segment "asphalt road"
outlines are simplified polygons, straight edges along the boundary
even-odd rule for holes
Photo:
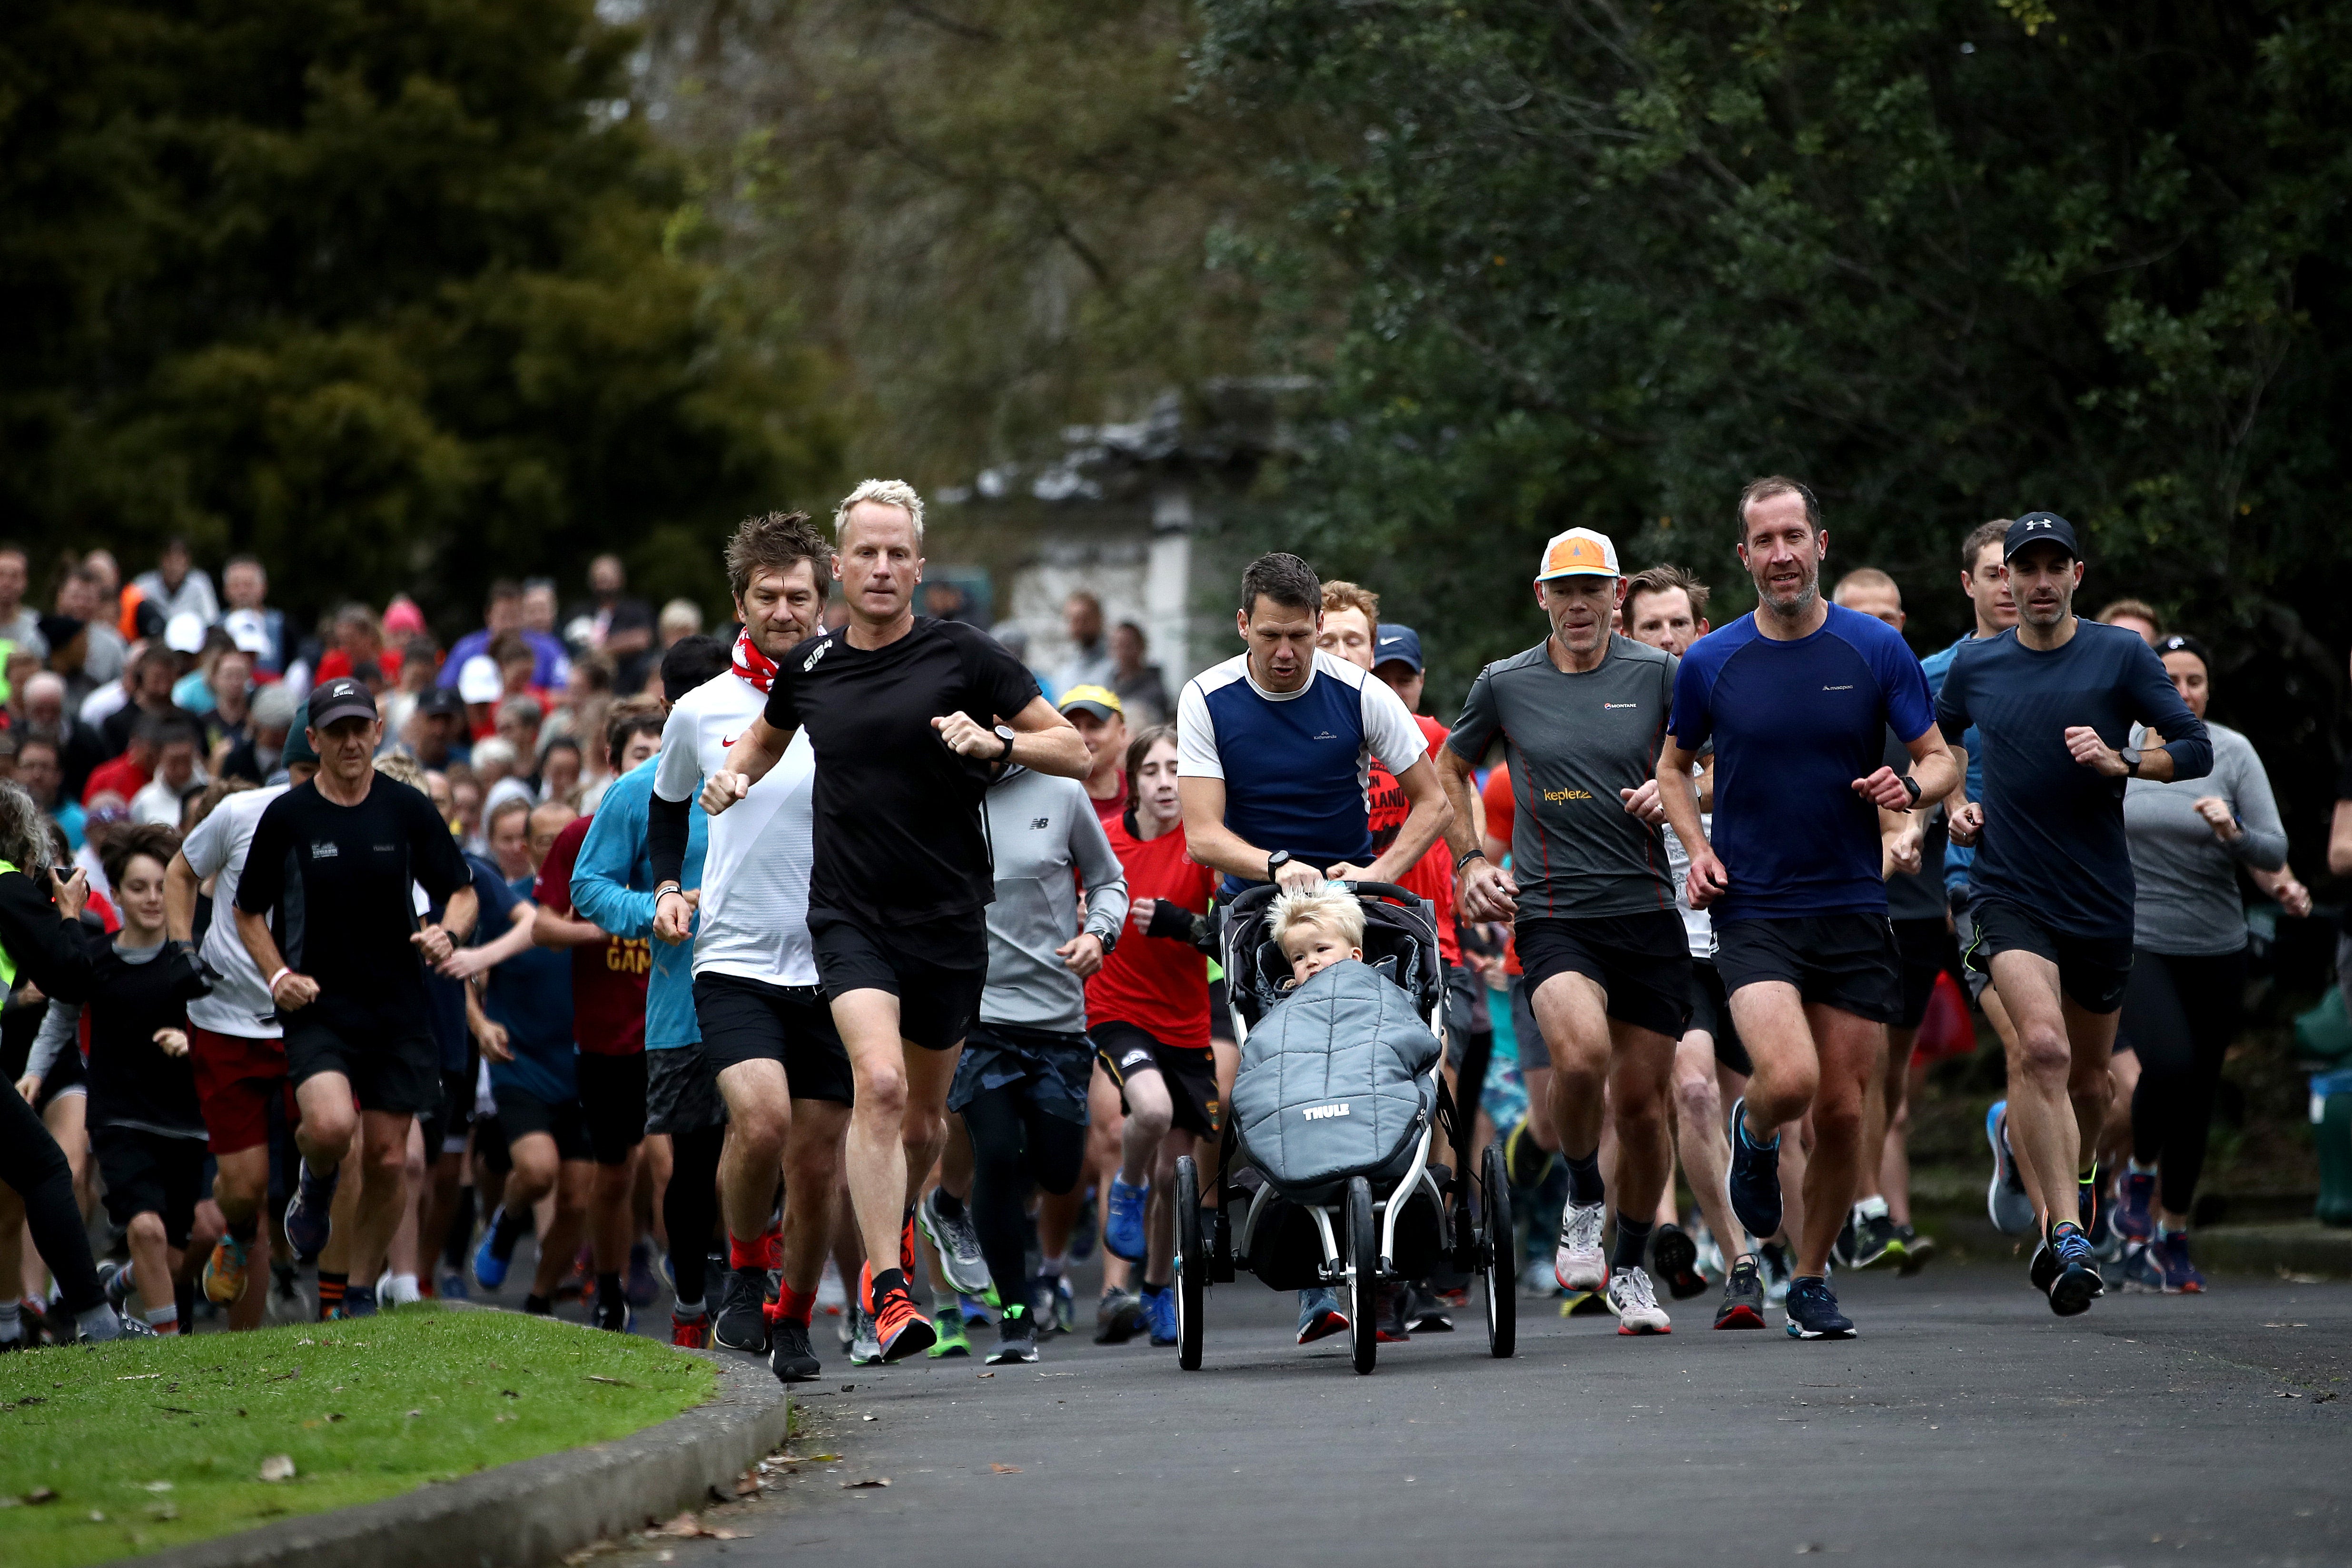
[[[1863,1333],[1848,1343],[1798,1343],[1779,1331],[1713,1333],[1703,1297],[1666,1338],[1621,1338],[1610,1318],[1559,1319],[1554,1302],[1523,1301],[1519,1355],[1492,1360],[1474,1312],[1454,1332],[1384,1348],[1374,1375],[1353,1375],[1338,1340],[1303,1350],[1292,1344],[1290,1302],[1245,1278],[1211,1291],[1204,1369],[1182,1374],[1171,1352],[1050,1340],[1041,1365],[988,1370],[974,1359],[856,1369],[833,1353],[790,1450],[801,1463],[755,1500],[708,1511],[702,1523],[739,1538],[636,1540],[617,1559],[626,1568],[744,1568],[748,1563],[1320,1563],[1771,1561],[1815,1553],[1865,1563],[2352,1563],[2352,1285],[2225,1278],[2202,1299],[2110,1295],[2084,1318],[2061,1322],[2024,1284],[2022,1264],[1843,1279],[1840,1296]]]

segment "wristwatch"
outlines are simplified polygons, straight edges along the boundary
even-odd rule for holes
[[[2127,747],[2118,750],[2117,755],[2126,767],[2126,778],[2137,777],[2141,765],[2143,754],[2139,748]]]
[[[1916,778],[1906,774],[1900,778],[1899,781],[1906,789],[1909,796],[1910,803],[1906,810],[1915,810],[1918,805],[1922,796],[1921,787]]]
[[[1454,865],[1457,876],[1471,860],[1487,858],[1483,848],[1475,847],[1458,855]]]
[[[1107,957],[1114,952],[1118,943],[1119,933],[1116,928],[1107,933],[1097,929],[1089,933],[1097,938],[1103,956]]]
[[[1017,732],[1008,725],[999,724],[994,727],[994,733],[1003,741],[1003,748],[995,761],[1002,762],[1009,759],[1013,751]]]
[[[1288,851],[1276,851],[1267,857],[1265,879],[1270,883],[1276,881],[1281,869],[1291,862],[1293,857]]]

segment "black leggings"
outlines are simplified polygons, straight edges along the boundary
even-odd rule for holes
[[[975,1154],[975,1176],[971,1207],[982,1250],[1001,1298],[1009,1305],[1025,1300],[1024,1206],[1031,1182],[1053,1196],[1067,1194],[1077,1183],[1084,1163],[1087,1128],[1043,1111],[1013,1084],[982,1092],[961,1112]]]
[[[37,1250],[56,1278],[65,1307],[76,1315],[104,1301],[81,1213],[76,1201],[69,1161],[41,1119],[13,1088],[0,1088],[0,1181],[15,1190],[22,1201]],[[15,1290],[16,1281],[6,1281],[5,1288]]]
[[[727,1129],[723,1125],[672,1134],[673,1166],[663,1196],[663,1214],[677,1300],[688,1302],[704,1299],[708,1259],[719,1210],[715,1183]]]
[[[2133,1157],[2143,1166],[2153,1161],[2159,1166],[2159,1203],[2164,1211],[2189,1216],[2207,1152],[2210,1125],[2223,1060],[2240,1020],[2248,963],[2243,951],[2221,956],[2179,956],[2136,950],[2124,1000],[2119,1035],[2138,1055],[2142,1071],[2131,1106]]]

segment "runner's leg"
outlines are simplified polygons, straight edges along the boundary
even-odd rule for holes
[[[860,1241],[877,1274],[897,1268],[913,1152],[908,1141],[908,1062],[916,1055],[944,1056],[950,1080],[957,1052],[929,1053],[906,1046],[899,1034],[899,999],[895,994],[872,988],[845,992],[832,1001],[834,1019],[851,1059],[855,1099],[845,1145],[845,1172]],[[945,1083],[935,1086],[942,1110]],[[929,1171],[929,1158],[917,1176]]]
[[[730,1064],[719,1073],[719,1087],[729,1113],[719,1172],[722,1217],[732,1243],[747,1247],[766,1235],[772,1214],[784,1151],[790,1137],[793,1109],[782,1061],[770,1057],[753,1057]]]
[[[1695,1030],[1685,1035],[1673,1058],[1673,1088],[1677,1112],[1676,1142],[1685,1175],[1704,1220],[1727,1265],[1750,1248],[1729,1210],[1725,1183],[1728,1155],[1724,1103],[1720,1092],[1712,1036],[1706,1031]]]
[[[2038,1233],[2045,1234],[2056,1219],[2074,1220],[2074,1181],[2084,1144],[2071,1092],[2075,1054],[2068,1038],[2065,1006],[2061,1001],[2058,965],[2024,948],[1995,954],[1990,966],[2017,1032],[2009,1051],[2008,1142],[2035,1209]],[[2103,1058],[2097,1068],[2104,1078],[2108,1063]]]
[[[852,1107],[834,1102],[805,1098],[793,1101],[793,1125],[784,1148],[785,1196],[781,1268],[786,1290],[813,1302],[835,1229],[835,1197],[840,1182],[844,1138],[852,1119]]]
[[[1808,1155],[1803,1184],[1803,1231],[1790,1233],[1798,1249],[1796,1273],[1801,1277],[1823,1277],[1830,1252],[1854,1197],[1862,1167],[1864,1105],[1878,1093],[1877,1080],[1885,1043],[1885,1025],[1823,1004],[1808,1004],[1803,1012],[1818,1051],[1818,1086],[1811,1107],[1813,1144]]]
[[[371,1285],[383,1266],[394,1234],[404,1216],[413,1116],[407,1113],[367,1110],[361,1113],[362,1143],[361,1197],[352,1250],[347,1260],[347,1273]]]

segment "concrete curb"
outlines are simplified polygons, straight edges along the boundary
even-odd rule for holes
[[[760,1360],[717,1354],[718,1389],[712,1401],[626,1437],[515,1462],[380,1501],[287,1521],[138,1559],[157,1568],[315,1568],[322,1559],[344,1568],[536,1568],[595,1542],[625,1533],[701,1503],[714,1487],[731,1499],[733,1479],[783,1441],[788,1430],[788,1393]]]

